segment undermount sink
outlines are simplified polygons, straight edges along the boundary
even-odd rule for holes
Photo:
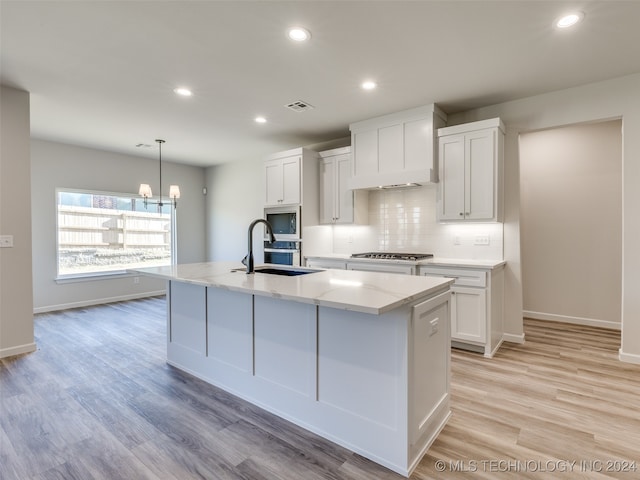
[[[296,276],[314,273],[321,271],[321,270],[302,269],[290,268],[281,268],[262,266],[264,267],[256,267],[254,273],[271,274],[275,275],[288,276]],[[246,269],[234,269],[233,272],[246,272]]]

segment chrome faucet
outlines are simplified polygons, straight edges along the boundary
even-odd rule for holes
[[[255,226],[259,223],[264,223],[270,236],[270,242],[275,243],[276,239],[273,233],[273,229],[271,225],[267,220],[261,219],[256,219],[249,225],[248,232],[248,253],[241,262],[247,266],[246,274],[250,274],[254,273],[254,268],[253,249],[252,240],[253,230]]]

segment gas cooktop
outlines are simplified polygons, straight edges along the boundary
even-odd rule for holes
[[[379,259],[382,260],[398,260],[415,261],[433,257],[433,254],[417,253],[412,253],[376,252],[367,252],[365,253],[360,253],[352,254],[351,258]]]

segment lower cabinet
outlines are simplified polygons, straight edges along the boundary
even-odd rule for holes
[[[423,265],[392,263],[384,260],[378,261],[355,262],[350,260],[324,257],[307,257],[306,262],[307,267],[314,268],[342,269],[443,277],[454,278],[455,282],[451,287],[451,341],[453,346],[482,353],[491,358],[503,341],[504,327],[503,311],[504,291],[504,265],[494,268],[486,268],[466,266],[453,267],[435,264]]]
[[[363,271],[387,273],[396,273],[412,275],[416,274],[416,265],[399,264],[379,263],[349,262],[347,262],[347,270]]]
[[[327,258],[321,257],[306,257],[306,266],[309,268],[337,269],[346,270],[346,260],[334,259]]]
[[[487,320],[486,303],[486,290],[481,288],[461,287],[453,285],[451,289],[452,321],[452,339],[482,343],[486,341]]]
[[[451,340],[453,346],[483,353],[487,357],[492,357],[503,341],[504,326],[503,313],[504,285],[504,266],[492,269],[468,268],[456,268],[441,266],[430,265],[419,267],[419,275],[453,278],[455,282],[451,287]]]

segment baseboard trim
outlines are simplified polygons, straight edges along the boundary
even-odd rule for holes
[[[620,347],[619,352],[619,360],[622,362],[636,364],[640,364],[640,355],[636,354],[634,354],[624,353]]]
[[[11,347],[0,349],[0,358],[4,358],[22,354],[34,352],[37,348],[36,345],[33,341],[32,343]]]
[[[523,316],[527,318],[573,324],[597,327],[615,330],[621,330],[621,325],[620,323],[603,320],[569,316],[561,315],[530,311],[523,311]]]
[[[34,314],[70,309],[117,302],[137,299],[162,295],[166,294],[166,290],[160,290],[158,291],[147,292],[111,297],[94,299],[77,302],[73,302],[64,304],[52,305],[42,307],[34,308]]]
[[[525,335],[524,333],[520,334],[514,334],[504,333],[503,336],[503,341],[506,342],[520,344],[524,344],[525,342]]]

